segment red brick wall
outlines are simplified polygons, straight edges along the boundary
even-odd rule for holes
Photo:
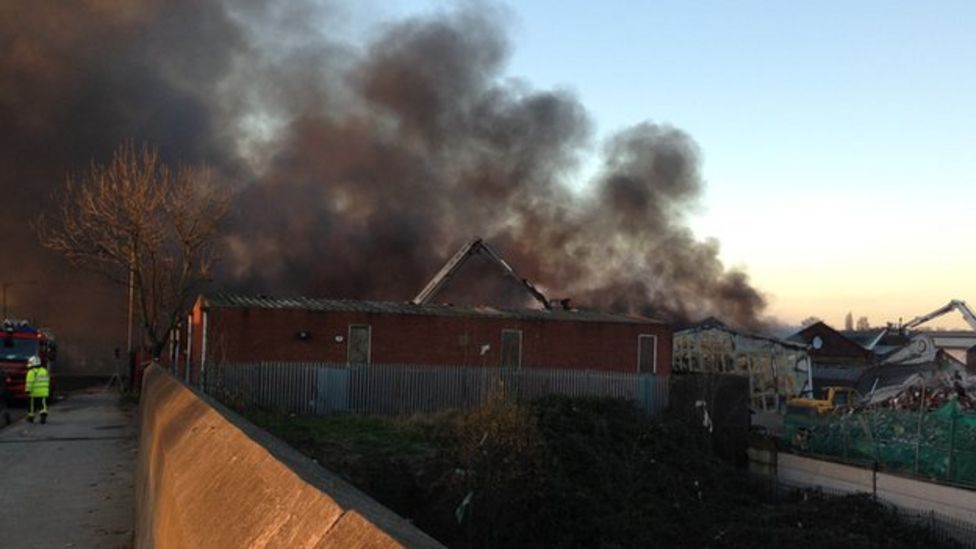
[[[261,360],[346,362],[349,326],[355,324],[371,326],[371,362],[381,364],[470,365],[499,366],[502,329],[522,330],[522,367],[594,369],[636,372],[638,357],[638,335],[645,334],[657,336],[657,373],[670,373],[671,353],[671,327],[665,324],[639,324],[544,320],[517,320],[477,317],[377,314],[346,312],[314,312],[299,310],[216,308],[207,312],[207,354],[210,359],[222,361],[254,361]],[[194,361],[199,360],[200,340],[194,336]],[[311,336],[304,341],[297,336],[303,330]],[[491,348],[482,356],[479,351],[485,343]],[[200,334],[200,326],[194,326],[195,335]]]
[[[821,321],[802,330],[798,334],[806,344],[810,344],[816,336],[820,337],[823,343],[820,349],[811,348],[808,353],[815,358],[852,360],[861,361],[871,361],[872,353],[834,330]]]

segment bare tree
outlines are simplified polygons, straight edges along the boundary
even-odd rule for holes
[[[857,330],[862,331],[866,331],[871,329],[871,327],[867,317],[866,316],[862,316],[858,318],[856,326]]]
[[[804,328],[823,321],[821,319],[815,316],[809,316],[801,321],[801,326]]]
[[[845,330],[849,331],[854,329],[854,321],[853,317],[852,312],[848,312],[845,318]]]
[[[37,218],[35,228],[43,246],[62,254],[74,265],[101,273],[114,282],[127,285],[131,279],[145,345],[155,359],[159,357],[183,311],[188,307],[200,284],[207,279],[216,257],[216,240],[220,223],[229,209],[230,195],[225,188],[218,188],[209,168],[179,167],[174,170],[160,160],[157,150],[146,146],[137,150],[131,143],[119,146],[108,165],[93,164],[79,181],[69,176],[63,189],[56,197],[56,216]]]

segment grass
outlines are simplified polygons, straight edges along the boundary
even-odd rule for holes
[[[324,417],[298,417],[261,412],[250,411],[245,413],[249,420],[287,442],[331,471],[340,475],[381,503],[407,519],[416,521],[420,527],[429,533],[436,530],[436,526],[426,521],[432,486],[436,485],[445,466],[443,457],[450,442],[445,432],[454,421],[446,415],[400,419],[339,415]]]
[[[394,420],[389,418],[342,415],[323,417],[295,417],[278,415],[266,412],[249,412],[248,419],[305,452],[314,454],[320,462],[333,464],[359,460],[366,457],[376,460],[395,458],[414,460],[430,459],[439,449],[431,439],[432,426],[427,422],[406,419]]]

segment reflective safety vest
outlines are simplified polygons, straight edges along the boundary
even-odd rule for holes
[[[36,367],[29,370],[26,377],[26,385],[25,389],[29,393],[30,397],[36,398],[49,397],[49,375],[47,369],[43,367]]]

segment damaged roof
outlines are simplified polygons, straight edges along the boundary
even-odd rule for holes
[[[418,305],[429,304],[433,299],[458,272],[465,263],[475,255],[479,255],[485,258],[499,269],[503,275],[513,280],[546,309],[552,309],[552,303],[527,279],[520,277],[511,266],[486,243],[480,237],[476,237],[460,248],[453,257],[448,260],[437,273],[411,302]]]
[[[675,335],[691,335],[713,330],[727,333],[731,335],[769,343],[787,348],[802,350],[808,349],[808,345],[801,342],[791,341],[766,335],[736,330],[729,327],[715,317],[709,317],[696,325],[686,329],[676,332]]]
[[[372,314],[418,315],[464,317],[482,317],[523,320],[549,320],[639,324],[663,324],[663,321],[640,316],[615,314],[596,311],[551,309],[501,309],[490,307],[474,307],[426,304],[415,304],[408,302],[363,301],[357,300],[312,298],[304,297],[278,298],[261,295],[253,296],[225,293],[216,293],[202,297],[209,307],[224,307],[313,311],[320,312],[356,312]]]

